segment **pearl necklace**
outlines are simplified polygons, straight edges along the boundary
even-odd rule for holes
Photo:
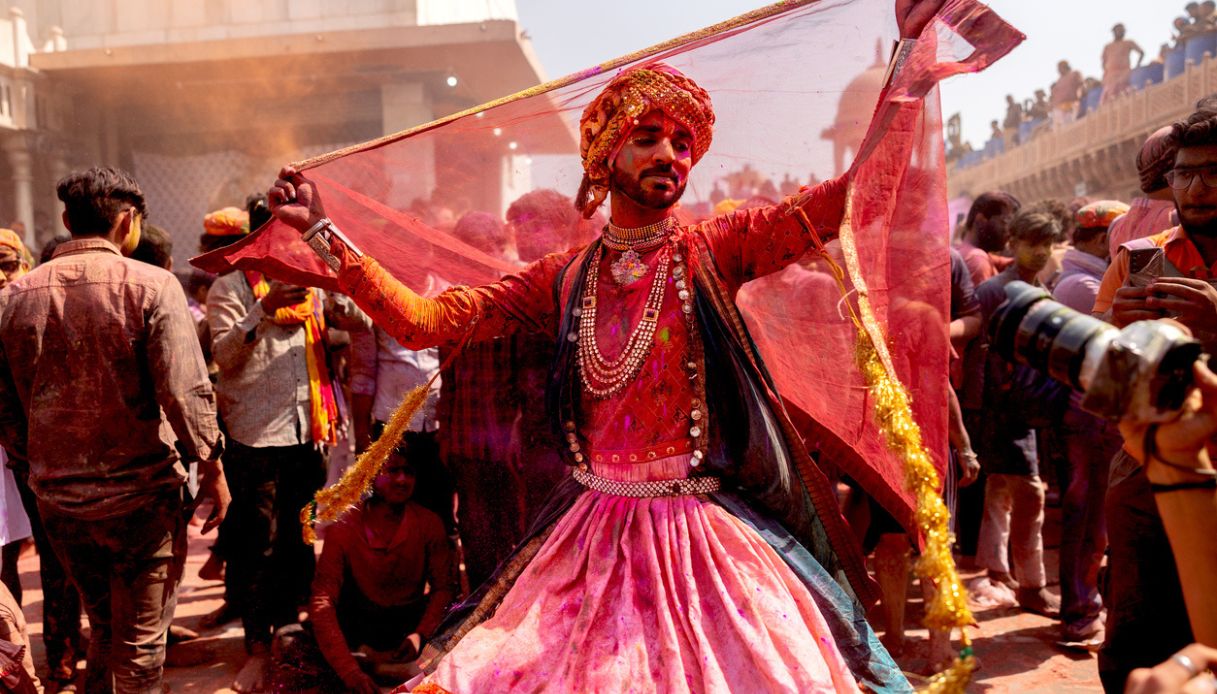
[[[598,246],[592,257],[581,302],[577,352],[581,379],[586,391],[598,399],[604,399],[617,394],[636,377],[654,345],[653,339],[666,290],[670,250],[666,248],[659,252],[657,268],[640,319],[617,358],[610,360],[605,358],[599,349],[596,330],[598,275],[604,247]]]
[[[643,318],[635,328],[617,360],[605,362],[596,343],[595,326],[599,265],[602,255],[602,247],[597,247],[588,268],[584,291],[579,305],[572,309],[572,315],[580,320],[579,330],[568,334],[567,339],[578,344],[577,361],[583,388],[593,397],[603,399],[618,393],[635,378],[652,350],[654,334],[663,300],[669,260],[675,264],[671,272],[681,303],[681,309],[688,331],[688,344],[685,367],[694,392],[689,411],[690,424],[689,435],[692,445],[689,466],[698,467],[704,459],[708,422],[705,411],[705,375],[704,354],[697,329],[691,284],[680,250],[672,254],[667,247],[660,254],[660,263],[643,311]],[[567,446],[578,468],[584,471],[588,469],[575,421],[569,420],[564,423]],[[599,386],[589,382],[598,375],[605,376]]]

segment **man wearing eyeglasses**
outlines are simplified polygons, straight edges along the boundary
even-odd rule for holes
[[[1172,192],[1180,224],[1161,233],[1122,244],[1099,289],[1093,312],[1121,328],[1136,321],[1171,317],[1187,326],[1210,354],[1217,348],[1217,185],[1217,111],[1202,109],[1172,127],[1172,136],[1177,146],[1173,168],[1164,176]],[[1108,609],[1106,639],[1099,653],[1099,671],[1106,691],[1122,691],[1129,671],[1163,660],[1193,640],[1173,556],[1142,466],[1121,450],[1112,461],[1106,507],[1109,547]]]

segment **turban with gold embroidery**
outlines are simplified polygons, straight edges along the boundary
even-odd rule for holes
[[[662,63],[653,63],[625,71],[612,80],[584,111],[580,123],[581,136],[580,151],[585,172],[575,204],[584,217],[590,217],[608,194],[613,161],[639,118],[654,110],[659,110],[686,128],[693,135],[692,158],[694,165],[704,156],[711,143],[715,118],[708,93],[676,69]]]

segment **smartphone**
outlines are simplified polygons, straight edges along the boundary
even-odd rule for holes
[[[1164,250],[1159,247],[1141,249],[1133,249],[1129,251],[1129,269],[1128,286],[1141,287],[1147,286],[1160,277],[1164,269]]]

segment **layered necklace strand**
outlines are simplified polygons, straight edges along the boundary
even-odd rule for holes
[[[568,340],[578,343],[577,358],[581,381],[585,391],[594,398],[603,399],[618,393],[637,376],[653,348],[655,331],[663,301],[670,261],[675,264],[671,272],[681,305],[681,310],[688,333],[688,345],[684,365],[693,390],[689,411],[690,426],[688,433],[692,446],[689,465],[696,468],[705,460],[708,424],[705,408],[706,392],[704,355],[697,330],[691,278],[687,273],[683,255],[666,247],[659,253],[659,264],[640,320],[618,358],[610,363],[604,359],[598,348],[595,330],[598,278],[603,245],[594,250],[588,270],[581,302],[571,311],[579,321],[579,331],[567,334]],[[577,466],[586,472],[588,467],[575,421],[564,422],[568,448]]]
[[[605,358],[599,349],[596,332],[598,274],[604,247],[598,246],[592,257],[579,310],[578,357],[581,378],[586,391],[598,399],[605,399],[617,394],[637,376],[654,344],[654,336],[666,290],[671,251],[665,247],[657,255],[658,264],[641,317],[618,356],[611,360]]]
[[[612,250],[620,252],[622,256],[609,267],[615,281],[622,286],[630,284],[646,275],[649,268],[641,259],[641,254],[665,244],[677,224],[675,217],[667,217],[660,221],[643,227],[631,228],[619,227],[609,222],[602,236],[603,244]]]

